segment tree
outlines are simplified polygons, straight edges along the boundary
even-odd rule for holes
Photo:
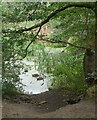
[[[9,35],[10,35],[14,34],[18,40],[19,38],[19,36],[23,34],[24,34],[25,37],[27,37],[27,33],[26,35],[25,32],[31,31],[32,35],[31,33],[30,39],[31,37],[32,39],[33,40],[29,39],[29,43],[25,49],[25,55],[24,53],[23,58],[25,58],[27,54],[27,51],[30,46],[34,40],[38,38],[36,37],[39,36],[39,33],[43,25],[47,23],[51,20],[56,20],[56,18],[63,15],[63,11],[68,13],[67,9],[69,9],[69,12],[75,10],[72,8],[76,8],[76,7],[81,9],[84,8],[88,9],[94,12],[95,13],[96,23],[97,25],[97,17],[96,6],[96,2],[94,3],[64,3],[64,7],[61,3],[50,3],[48,7],[47,4],[48,3],[43,2],[45,3],[36,3],[38,4],[34,3],[30,4],[27,6],[26,4],[26,10],[22,9],[24,10],[21,11],[21,8],[18,13],[17,9],[16,11],[15,9],[16,15],[14,16],[18,15],[18,19],[14,19],[17,21],[13,21],[16,22],[24,21],[22,20],[24,19],[27,20],[29,20],[29,16],[28,18],[27,16],[31,15],[30,10],[32,10],[33,10],[33,15],[32,14],[33,19],[30,17],[30,20],[36,20],[35,19],[38,15],[40,16],[36,19],[40,21],[38,23],[31,26],[31,27],[26,28],[18,27],[13,29],[15,30],[6,29],[8,30],[3,30],[3,33],[6,35],[4,36]],[[49,42],[63,42],[70,45],[77,47],[86,49],[85,60],[84,59],[85,76],[90,78],[87,81],[89,85],[93,83],[95,81],[94,79],[94,75],[92,81],[93,82],[89,82],[91,81],[91,77],[87,75],[89,74],[88,73],[96,72],[94,71],[97,69],[97,65],[95,65],[93,64],[92,68],[94,69],[90,70],[91,62],[91,60],[87,61],[87,59],[90,59],[95,57],[95,61],[96,60],[94,63],[97,64],[96,62],[97,61],[97,46],[96,42],[97,44],[96,38],[95,41],[95,55],[93,54],[92,49],[94,49],[93,46],[90,46],[89,43],[86,47],[82,46],[74,45],[63,40],[63,41],[58,40],[56,41],[54,37],[54,41],[49,40]],[[32,30],[36,28],[39,28],[38,32],[36,33],[35,34]],[[96,33],[97,27],[95,30],[95,37],[97,36],[97,31]],[[36,9],[34,6],[34,10],[32,8],[32,6],[33,6],[36,5]],[[17,40],[18,44],[20,44],[20,41]],[[21,44],[23,45],[24,43],[22,40]],[[47,8],[46,15],[44,11],[46,10]],[[54,7],[55,9],[57,6],[57,8],[54,12]],[[39,18],[41,15],[41,20],[39,20]],[[19,18],[22,18],[22,14],[23,16],[24,16],[23,19]],[[65,24],[61,25],[64,27]],[[21,14],[18,14],[21,12],[23,13]],[[12,17],[15,17],[13,16],[12,15],[11,13],[11,16]],[[37,8],[40,8],[38,11]],[[91,54],[92,52],[92,56],[91,58]],[[89,69],[87,72],[87,68]],[[26,12],[26,14],[25,15],[25,10]],[[87,63],[88,62],[88,65],[86,65]],[[66,17],[67,19],[67,14]],[[25,4],[24,2],[23,4]],[[17,4],[16,6],[18,6]],[[87,62],[85,62],[86,60]],[[28,9],[29,8],[31,9]],[[72,17],[73,19],[73,16]],[[87,57],[88,55],[88,58]]]

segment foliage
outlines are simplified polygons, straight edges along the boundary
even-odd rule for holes
[[[77,38],[77,40],[82,44],[80,45],[85,46],[87,43],[88,39],[87,34],[89,35],[92,31],[91,30],[95,20],[95,16],[94,18],[95,14],[92,11],[84,8],[75,8],[77,9],[73,8],[72,9],[70,8],[66,10],[65,9],[65,13],[64,11],[58,14],[57,17],[56,16],[54,20],[50,20],[52,21],[49,23],[52,28],[54,28],[54,32],[51,34],[50,39],[62,40],[65,41],[69,40],[70,37],[74,37],[73,38],[72,40]],[[88,18],[86,18],[86,14],[88,14]],[[87,19],[89,20],[86,20]]]
[[[19,36],[18,36],[15,34],[3,34],[2,39],[2,60],[3,58],[2,63],[2,91],[3,95],[8,94],[8,91],[10,95],[12,93],[14,94],[18,92],[18,91],[22,91],[22,90],[19,86],[20,83],[21,85],[21,81],[19,77],[20,73],[20,70],[23,69],[23,63],[19,60],[15,60],[17,59],[23,54],[22,51],[19,50],[23,48],[22,46],[19,47],[19,44],[21,45],[22,43],[19,43],[19,40],[20,39]],[[16,42],[14,42],[15,40]],[[18,45],[18,49],[17,47]],[[17,38],[17,41],[16,40]]]
[[[87,87],[84,76],[83,67],[83,63],[84,51],[81,51],[77,49],[72,53],[73,48],[69,47],[68,47],[63,50],[67,53],[63,53],[64,55],[64,62],[62,57],[61,59],[60,57],[60,63],[55,66],[53,71],[52,72],[54,77],[53,78],[51,81],[52,81],[52,84],[55,89],[63,89],[63,91],[70,91],[71,93],[75,92],[75,94],[80,94],[85,93]],[[75,53],[77,52],[78,54]]]
[[[46,50],[47,47],[45,48],[44,44],[39,44],[38,48],[40,51],[39,50],[37,54],[36,52],[37,59],[35,58],[36,61],[35,61],[38,66],[38,70],[43,73],[45,72],[50,73],[53,77],[50,81],[52,82],[52,86],[53,87],[49,86],[49,89],[62,89],[65,93],[69,92],[73,94],[74,92],[76,95],[85,94],[86,92],[87,86],[85,80],[83,69],[83,64],[84,50],[80,50],[76,48],[68,46],[69,47],[64,48],[62,52],[60,51],[56,56],[54,51],[54,53],[50,53],[52,52],[50,47],[49,46],[50,51],[49,52],[47,51]],[[57,48],[53,48],[52,50],[56,51]]]
[[[5,81],[4,83],[3,81],[2,90],[2,95],[8,95],[6,96],[10,95],[14,95],[18,93],[17,90],[16,86],[13,84],[12,83],[12,82]]]
[[[20,92],[23,92],[23,90],[21,86],[20,87],[20,83],[22,86],[21,79],[19,77],[20,73],[20,71],[23,67],[23,64],[18,61],[17,63],[15,62],[10,62],[12,61],[8,62],[3,62],[2,77],[2,95],[8,95],[15,94],[16,92],[16,94]]]
[[[35,57],[35,62],[37,63],[38,67],[39,70],[43,72],[43,70],[49,73],[53,73],[54,76],[53,81],[53,85],[60,88],[69,89],[72,91],[75,90],[82,91],[85,89],[86,85],[84,81],[83,69],[82,59],[83,61],[84,52],[80,50],[74,48],[67,45],[66,50],[65,48],[61,54],[57,53],[53,55],[45,51],[45,45],[38,44],[34,42],[38,38],[44,37],[42,35],[38,35],[38,37],[34,39],[33,39],[37,32],[37,30],[26,31],[22,33],[18,33],[10,32],[8,31],[15,30],[20,30],[24,28],[28,28],[39,23],[43,20],[44,20],[49,17],[47,16],[49,15],[56,10],[68,4],[69,3],[57,2],[25,2],[10,2],[12,3],[6,2],[2,2],[2,29],[8,33],[2,33],[2,42],[3,64],[3,94],[7,94],[8,93],[6,88],[10,83],[10,88],[7,88],[9,92],[13,91],[17,91],[16,85],[17,86],[21,83],[19,77],[20,71],[23,66],[20,62],[18,63],[17,64],[17,60],[23,58],[27,52],[27,57],[28,59],[35,55],[38,55],[37,60]],[[50,40],[54,40],[52,39],[58,40],[67,41],[76,45],[81,46],[87,46],[88,38],[87,36],[91,33],[91,29],[93,25],[95,13],[94,15],[93,11],[86,8],[78,8],[72,7],[74,8],[69,8],[55,15],[49,22],[49,27],[53,29],[53,33],[50,33],[46,38]],[[63,44],[55,44],[50,46],[54,47],[62,47],[65,45]],[[31,41],[33,41],[33,45],[32,43],[27,51],[25,51],[25,50]],[[88,21],[86,17],[88,13]],[[46,67],[46,70],[42,69]],[[38,50],[39,52],[36,51]]]
[[[97,88],[96,90],[97,85],[95,85],[93,86],[88,88],[87,90],[87,94],[89,98],[93,98],[93,97],[97,99],[96,93],[97,95]]]
[[[33,3],[29,2],[19,2],[21,3],[15,2],[10,2],[12,3],[8,2],[9,3],[3,2],[2,5],[2,15],[4,16],[3,19],[4,22],[9,22],[13,23],[17,22],[15,23],[22,22],[27,20],[31,20],[32,21],[36,19],[42,19],[44,15],[45,18],[46,13],[45,15],[44,11],[47,12],[49,11],[46,11],[47,5],[47,3],[46,2],[41,4],[41,2],[31,2]]]
[[[38,70],[43,73],[44,72],[50,73],[49,72],[51,71],[52,63],[52,59],[51,61],[52,57],[49,53],[45,51],[45,45],[40,43],[39,42],[36,46],[36,50],[38,51],[35,52],[35,56],[36,56],[34,61],[38,66]]]
[[[52,73],[54,74],[54,78],[52,80],[53,84],[55,88],[61,88],[65,90],[69,90],[68,91],[77,93],[82,92],[84,93],[86,88],[85,78],[84,77],[83,71],[82,67],[83,69],[83,64],[81,63],[83,58],[83,55],[81,55],[79,59],[78,57],[80,56],[69,56],[64,59],[65,62],[60,64],[61,65],[56,66],[53,72]]]

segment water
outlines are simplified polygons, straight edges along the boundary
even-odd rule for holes
[[[58,48],[45,47],[45,51],[51,54],[55,55],[56,54],[57,55],[61,53],[64,49],[64,47]]]
[[[22,79],[22,83],[26,86],[23,86],[24,92],[24,93],[29,94],[38,94],[43,92],[48,91],[48,86],[51,84],[49,80],[51,78],[49,77],[48,76],[45,72],[45,76],[43,80],[37,80],[37,77],[33,77],[32,74],[38,74],[43,77],[44,76],[40,74],[39,71],[36,70],[34,66],[34,62],[33,61],[29,61],[25,60],[22,62],[25,63],[25,68],[28,68],[28,72],[25,72],[25,74],[23,69],[21,72],[20,78]],[[29,67],[30,65],[31,69],[30,71]]]
[[[30,61],[25,60],[21,61],[25,64],[25,68],[23,69],[28,68],[28,72],[24,72],[24,70],[21,71],[21,73],[20,78],[22,79],[22,83],[26,86],[23,86],[24,92],[24,93],[29,94],[38,94],[43,92],[48,91],[48,86],[52,85],[51,84],[51,81],[49,80],[53,77],[49,77],[49,75],[45,73],[44,72],[44,76],[47,76],[42,80],[37,80],[37,77],[33,77],[32,74],[39,74],[41,77],[41,73],[40,75],[39,71],[37,71],[37,67],[36,65],[36,70],[34,64],[33,59]],[[61,52],[65,49],[63,48],[54,48],[46,47],[45,49],[45,53],[46,52],[57,57],[58,54],[59,56],[60,52]],[[36,52],[42,52],[41,50],[39,51],[39,50]],[[29,68],[30,66],[31,68],[31,69]],[[43,78],[43,75],[42,76]]]

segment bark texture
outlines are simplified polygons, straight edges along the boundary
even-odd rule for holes
[[[87,84],[89,85],[93,85],[95,82],[94,76],[90,73],[94,73],[95,71],[95,52],[93,51],[89,48],[87,49],[86,50],[83,63],[85,64],[83,64],[84,66],[84,73],[86,80]]]

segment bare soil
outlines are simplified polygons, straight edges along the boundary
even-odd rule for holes
[[[13,96],[8,100],[7,99],[3,99],[3,103],[2,116],[4,118],[95,118],[95,99],[94,101],[92,100],[85,99],[78,101],[76,102],[78,103],[73,103],[71,104],[66,101],[66,97],[63,94],[63,93],[57,90],[54,90],[46,92],[36,95],[23,95],[25,94]]]

